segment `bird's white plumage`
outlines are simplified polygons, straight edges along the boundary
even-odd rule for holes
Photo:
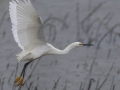
[[[42,28],[42,21],[39,16],[39,15],[34,8],[29,0],[25,0],[21,1],[22,0],[17,0],[15,1],[11,1],[9,6],[10,16],[12,24],[12,29],[13,35],[15,39],[15,40],[18,44],[20,48],[24,51],[25,50],[32,50],[35,46],[36,48],[36,45],[40,44],[42,45],[46,43],[44,36],[43,29],[40,29],[41,26]],[[40,38],[38,35],[39,31],[40,33]]]
[[[81,46],[81,44],[80,42],[76,42],[69,45],[63,50],[60,50],[52,46],[51,44],[47,43],[46,42],[43,31],[42,27],[43,27],[41,18],[40,18],[38,14],[32,5],[30,1],[31,0],[12,0],[10,3],[9,8],[11,21],[12,23],[12,29],[13,35],[20,48],[23,50],[21,53],[17,54],[17,57],[18,61],[33,60],[42,56],[50,54],[66,54],[72,49],[78,46]]]
[[[15,82],[17,85],[17,86],[21,85],[24,79],[25,71],[26,68],[28,64],[30,64],[31,61],[41,57],[42,56],[52,54],[66,54],[72,49],[78,46],[82,46],[82,43],[78,42],[75,42],[67,46],[64,50],[60,50],[52,46],[52,45],[48,43],[47,44],[44,36],[43,29],[42,20],[40,18],[38,14],[32,5],[30,1],[31,0],[15,0],[17,1],[12,0],[10,3],[9,8],[11,21],[12,23],[12,29],[13,35],[20,48],[23,50],[22,52],[16,55],[18,60],[18,62],[21,61],[31,60],[25,64],[20,76],[17,78],[16,78]],[[84,44],[85,46],[88,44]],[[89,43],[88,45],[90,45]]]

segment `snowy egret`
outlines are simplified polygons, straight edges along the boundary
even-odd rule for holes
[[[12,30],[15,41],[19,44],[18,45],[22,50],[22,52],[16,55],[19,63],[19,61],[28,61],[24,66],[20,76],[17,77],[15,81],[15,82],[17,85],[18,86],[22,85],[22,84],[24,80],[25,70],[26,68],[32,61],[45,55],[56,54],[66,54],[72,49],[78,46],[92,46],[92,44],[83,44],[80,42],[75,42],[67,46],[64,50],[60,50],[54,47],[50,44],[46,42],[44,35],[43,28],[43,23],[39,15],[32,5],[30,1],[31,0],[21,0],[23,1],[17,0],[13,0],[9,3],[10,19],[11,17],[12,26]]]

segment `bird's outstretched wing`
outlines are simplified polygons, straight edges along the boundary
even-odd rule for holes
[[[12,0],[10,3],[9,8],[11,21],[12,23],[12,30],[15,41],[17,42],[20,48],[24,50],[33,49],[36,45],[40,44],[41,45],[46,44],[46,43],[43,30],[41,27],[42,27],[42,21],[40,17],[39,16],[39,15],[34,8],[31,3],[30,0],[18,0],[14,1]],[[38,34],[39,32],[40,36]]]

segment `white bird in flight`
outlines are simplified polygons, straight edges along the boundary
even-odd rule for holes
[[[43,27],[43,23],[39,15],[32,5],[30,1],[31,0],[12,0],[9,4],[9,8],[10,16],[12,24],[12,30],[15,41],[19,44],[18,45],[22,50],[22,52],[16,55],[19,63],[19,61],[28,61],[24,66],[20,76],[17,77],[15,81],[15,82],[17,85],[18,86],[22,85],[22,84],[24,80],[25,70],[27,66],[28,65],[33,61],[45,55],[56,54],[61,54],[59,55],[66,54],[72,49],[78,46],[92,46],[92,44],[83,44],[80,42],[75,42],[67,46],[64,50],[60,50],[56,48],[50,44],[46,42],[44,35]],[[40,32],[40,36],[39,34]]]

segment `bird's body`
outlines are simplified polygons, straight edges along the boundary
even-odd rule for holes
[[[31,50],[27,50],[23,51],[20,53],[16,55],[19,62],[20,61],[24,61],[29,60],[27,61],[32,60],[34,60],[44,55],[49,51],[49,47],[47,45],[39,46],[40,45],[37,46]]]
[[[16,55],[19,62],[20,61],[32,60],[36,60],[36,59],[41,57],[41,56],[53,54],[58,54],[63,55],[61,54],[66,54],[72,49],[78,46],[79,46],[80,42],[77,42],[73,43],[69,45],[63,50],[58,49],[53,46],[52,45],[48,43],[44,45],[42,45],[42,46],[38,44],[37,46],[36,46],[31,50],[22,51],[22,52]]]
[[[44,35],[43,27],[43,23],[39,15],[32,5],[30,1],[31,0],[12,0],[10,3],[9,8],[11,21],[12,23],[12,30],[15,41],[19,44],[18,45],[22,50],[22,52],[16,55],[19,62],[20,61],[29,61],[29,62],[25,64],[20,76],[15,80],[15,83],[18,83],[18,86],[22,84],[24,79],[23,79],[25,74],[25,70],[28,64],[32,62],[32,61],[45,55],[56,54],[66,54],[72,49],[78,46],[91,46],[91,44],[83,44],[79,42],[75,42],[67,46],[64,50],[60,50],[56,48],[50,44],[46,42]]]

